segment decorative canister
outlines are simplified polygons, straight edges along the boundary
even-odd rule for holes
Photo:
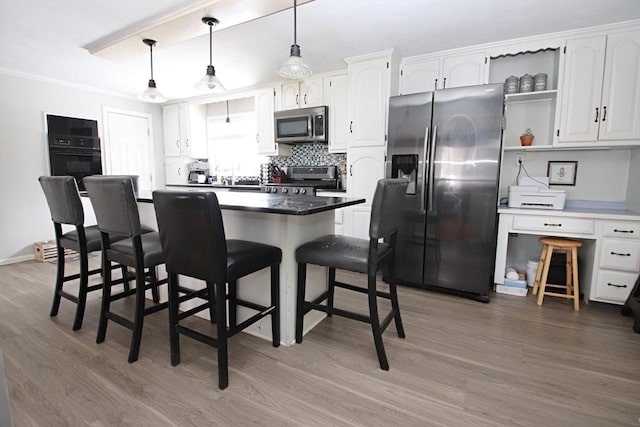
[[[534,76],[533,89],[535,91],[545,91],[547,86],[547,74],[543,73],[539,73]]]
[[[530,74],[526,74],[520,77],[519,89],[519,93],[530,92],[533,90],[533,78]]]
[[[513,94],[518,92],[518,88],[519,82],[517,77],[512,75],[506,79],[505,82],[504,87],[505,85],[504,92],[506,94]]]

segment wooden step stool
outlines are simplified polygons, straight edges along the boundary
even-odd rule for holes
[[[579,289],[578,270],[577,249],[582,246],[582,241],[561,238],[543,237],[538,239],[543,246],[534,284],[533,293],[534,295],[538,294],[537,305],[542,305],[544,296],[549,296],[573,299],[574,303],[574,310],[579,310]],[[547,283],[548,274],[552,256],[554,250],[564,250],[566,254],[566,285],[551,284]],[[550,292],[545,291],[547,287],[558,288],[567,290],[565,294]]]

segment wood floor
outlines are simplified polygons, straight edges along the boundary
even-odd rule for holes
[[[130,331],[110,322],[105,343],[95,344],[99,293],[91,294],[82,330],[71,331],[75,306],[63,300],[58,318],[48,318],[56,265],[34,261],[0,267],[0,350],[3,354],[14,426],[334,426],[640,426],[640,336],[632,332],[632,320],[619,315],[619,307],[591,304],[574,313],[569,301],[548,298],[540,308],[533,299],[495,294],[488,305],[452,296],[400,287],[400,301],[407,339],[398,339],[392,325],[384,335],[390,371],[379,370],[369,325],[342,318],[325,319],[297,346],[273,348],[269,342],[242,333],[231,339],[229,357],[229,389],[218,391],[215,350],[187,338],[182,338],[182,362],[177,368],[170,365],[166,311],[146,318],[139,361],[127,364]],[[336,289],[336,306],[366,308],[366,299]],[[204,328],[211,326],[204,320],[196,319]],[[121,310],[133,308],[125,302]],[[361,278],[343,275],[343,279]]]

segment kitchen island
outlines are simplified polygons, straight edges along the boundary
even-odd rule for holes
[[[364,199],[337,197],[296,196],[291,197],[257,192],[216,192],[222,213],[227,238],[249,240],[277,246],[282,250],[283,256],[280,271],[280,292],[281,344],[290,345],[295,341],[295,316],[297,265],[295,261],[295,249],[303,243],[326,234],[333,234],[334,226],[334,210],[357,204],[364,203]],[[238,297],[266,305],[269,301],[269,270],[266,269],[241,279],[238,284]],[[315,266],[308,266],[307,275],[307,295],[313,297],[319,295],[326,290],[327,276],[326,268]],[[157,225],[151,192],[139,192],[138,201],[141,223],[156,229]],[[245,331],[270,341],[271,337],[271,327],[269,319],[263,319]],[[313,311],[305,317],[305,333],[325,317],[324,313]],[[211,188],[179,188],[167,188],[176,191],[216,191]],[[238,311],[239,323],[248,316],[249,310],[239,306]],[[187,287],[198,280],[181,276],[181,284]],[[165,289],[161,296],[167,298]],[[162,266],[159,273],[164,273]],[[208,313],[202,312],[203,318]]]

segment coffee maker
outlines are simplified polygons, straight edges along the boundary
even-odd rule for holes
[[[209,166],[208,161],[204,160],[197,160],[187,164],[189,173],[188,178],[188,183],[193,184],[202,184],[206,183],[209,175]]]

